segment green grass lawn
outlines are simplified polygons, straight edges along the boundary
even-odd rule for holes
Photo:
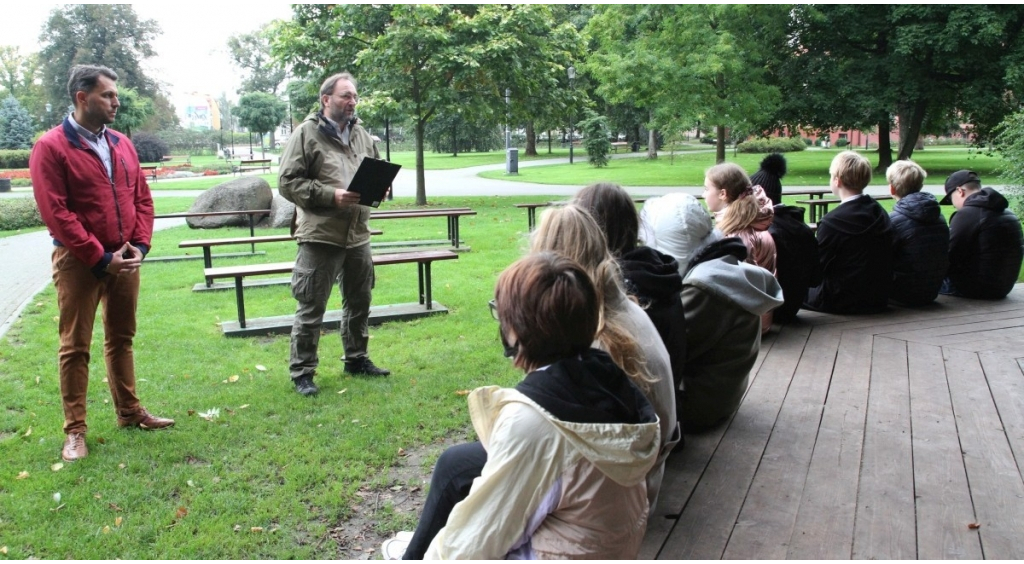
[[[705,171],[714,164],[714,152],[689,153],[672,155],[662,152],[657,160],[651,161],[643,158],[611,160],[606,168],[594,168],[581,159],[580,163],[521,168],[515,181],[560,185],[584,185],[599,181],[611,181],[627,186],[702,186]],[[996,172],[1001,164],[1001,159],[965,149],[928,148],[914,153],[913,159],[928,172],[927,185],[942,185],[949,174],[963,168],[970,168],[978,172],[987,184],[1001,184]],[[783,186],[828,186],[828,167],[839,150],[810,150],[786,154],[788,172],[782,180]],[[729,152],[726,160],[740,164],[750,175],[758,170],[763,154],[733,154]],[[491,179],[511,180],[503,171],[488,171],[479,175]],[[884,175],[876,174],[871,185],[881,185],[885,183]],[[859,151],[875,164],[878,158],[876,153]]]

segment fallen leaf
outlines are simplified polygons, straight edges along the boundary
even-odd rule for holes
[[[120,463],[118,466],[119,469],[125,469],[126,467],[127,466],[123,463]]]
[[[347,388],[346,388],[337,392],[338,394],[342,394],[346,392],[347,392]]]
[[[38,375],[36,378],[36,383],[37,385],[40,384],[40,378]]]
[[[51,466],[51,470],[55,472],[60,470],[64,467],[63,463],[56,463]]]
[[[257,364],[259,365],[255,365],[255,368],[260,371],[266,371],[267,369],[265,366],[261,365]]]
[[[251,527],[250,531],[254,533],[261,533],[263,532],[263,528],[261,527]]]
[[[8,548],[7,546],[3,546],[1,547],[0,548],[0,554],[7,555],[8,553]]]
[[[187,482],[186,482],[189,487],[195,487],[195,485],[193,480],[187,480]]]
[[[398,451],[398,455],[401,456],[407,456],[407,455],[406,451],[402,448],[399,448]]]
[[[208,421],[212,421],[220,416],[220,412],[219,408],[212,408],[206,412],[197,414],[202,418]]]
[[[27,430],[24,434],[23,437],[29,437],[32,433],[32,428],[30,425]]]
[[[982,526],[981,525],[980,523],[970,523],[967,525],[969,529],[974,530],[978,529]]]
[[[112,531],[111,530],[110,526],[104,526],[102,530],[102,533],[104,534],[108,534]]]
[[[120,527],[123,521],[123,518],[119,516],[115,520],[115,527]]]
[[[245,404],[237,408],[240,410],[245,409],[251,406],[249,404]]]
[[[188,416],[192,416],[196,414],[195,410],[190,409],[186,411]]]
[[[188,511],[187,508],[183,507],[178,507],[175,513],[175,519],[179,519],[183,518],[188,515]]]
[[[21,471],[16,477],[17,480],[20,480],[28,478],[30,474],[26,471]]]
[[[360,420],[359,419],[355,419],[350,422],[354,424],[356,423],[359,423]]]
[[[391,486],[390,490],[395,492],[400,491],[402,490],[402,486],[397,485],[392,487]]]
[[[98,494],[94,494],[94,498],[98,500],[102,499],[102,495],[97,493]]]
[[[109,508],[116,512],[120,512],[124,510],[117,505],[118,504],[113,503],[109,503]]]
[[[225,408],[226,413],[230,415],[235,415],[235,411],[228,408]]]
[[[65,507],[65,504],[62,504],[54,508],[51,508],[50,511],[54,512],[58,511],[64,507]]]
[[[237,375],[233,375],[229,377],[227,381],[233,383],[233,382],[237,382],[239,380],[239,376]]]
[[[233,529],[233,531],[237,532],[241,530],[241,526],[236,524]]]
[[[97,443],[101,444],[105,444],[105,442],[106,442],[104,437],[98,437],[97,439]]]
[[[469,394],[471,390],[459,390],[455,392],[455,395],[460,396],[465,396]]]

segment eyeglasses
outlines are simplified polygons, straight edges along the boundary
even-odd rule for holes
[[[354,93],[342,93],[337,97],[346,102],[352,101],[358,103],[359,101],[359,96]]]
[[[497,309],[496,300],[493,299],[488,302],[489,309],[492,316],[495,320],[499,320]]]

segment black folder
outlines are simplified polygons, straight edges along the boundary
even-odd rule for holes
[[[393,181],[402,166],[383,160],[366,157],[362,161],[347,190],[361,194],[359,204],[376,208],[380,205]]]

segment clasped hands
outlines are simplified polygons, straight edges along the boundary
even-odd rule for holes
[[[109,274],[130,273],[136,271],[140,268],[143,258],[141,250],[126,242],[121,248],[113,252],[113,258],[106,268],[106,272]]]

